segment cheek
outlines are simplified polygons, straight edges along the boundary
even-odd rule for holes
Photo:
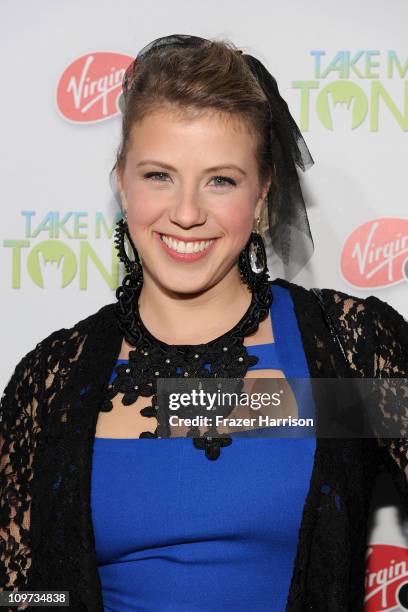
[[[208,222],[211,227],[218,226],[234,244],[245,242],[253,226],[254,218],[254,212],[249,194],[245,193],[223,200],[219,200],[215,197],[206,201],[203,205],[208,209]],[[169,204],[167,195],[158,191],[154,192],[143,184],[136,184],[128,194],[127,200],[128,210],[128,220],[132,235],[136,238],[152,225],[153,225],[165,215]]]
[[[144,228],[154,223],[162,214],[165,206],[160,197],[155,196],[151,191],[141,186],[132,189],[127,199],[128,211],[128,217],[129,225],[137,231],[139,229]]]
[[[241,242],[247,238],[253,226],[253,218],[254,212],[249,201],[246,199],[236,199],[223,213],[222,225],[227,230],[229,235],[233,238],[235,242]]]

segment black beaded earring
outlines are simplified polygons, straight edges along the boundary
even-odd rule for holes
[[[264,282],[269,280],[266,251],[264,241],[259,231],[259,225],[260,219],[258,216],[257,221],[257,227],[256,231],[252,231],[245,248],[241,252],[239,256],[239,268],[241,280],[252,290],[257,286],[259,282]]]
[[[136,346],[139,340],[139,331],[137,325],[135,325],[135,312],[134,305],[137,300],[143,281],[143,271],[140,257],[130,235],[127,222],[126,215],[124,219],[120,219],[116,225],[114,242],[117,250],[119,259],[124,265],[127,273],[123,280],[122,284],[117,288],[116,293],[117,300],[116,311],[119,327],[131,344]],[[133,259],[130,259],[126,251],[125,244],[126,237],[133,252]]]
[[[124,264],[127,274],[131,276],[134,282],[138,282],[142,280],[143,275],[141,259],[130,235],[126,215],[124,219],[120,219],[117,223],[114,242],[117,250],[119,259]],[[126,251],[125,244],[125,238],[127,238],[133,253],[133,259],[130,259]]]

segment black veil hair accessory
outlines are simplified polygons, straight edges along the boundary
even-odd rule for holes
[[[304,172],[314,165],[314,161],[303,137],[290,111],[287,103],[280,94],[276,80],[259,60],[251,55],[243,53],[243,57],[262,88],[268,100],[271,116],[271,149],[275,175],[272,179],[272,189],[268,195],[268,241],[272,250],[281,261],[284,277],[289,281],[303,268],[313,255],[314,245],[296,165]],[[277,261],[269,265],[277,273]],[[273,184],[276,178],[276,190]]]
[[[269,271],[273,269],[275,277],[282,277],[290,281],[307,263],[314,253],[314,245],[296,166],[304,172],[312,166],[314,162],[304,139],[289,110],[288,105],[280,94],[276,80],[259,59],[238,49],[266,96],[269,105],[271,121],[271,152],[274,170],[271,188],[267,198],[268,228],[265,235]],[[178,47],[195,47],[211,44],[211,40],[196,36],[183,34],[174,34],[155,39],[142,48],[125,72],[119,106],[122,111],[137,70],[137,65],[159,49]],[[116,183],[115,165],[110,174],[110,185],[117,201],[121,204]]]

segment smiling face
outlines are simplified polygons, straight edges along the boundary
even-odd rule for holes
[[[256,155],[256,142],[244,123],[235,118],[213,113],[208,113],[192,119],[162,108],[133,125],[124,170],[117,172],[118,184],[132,239],[142,259],[144,279],[153,281],[170,291],[178,293],[194,293],[204,291],[213,286],[230,274],[236,275],[238,256],[245,245],[267,194],[269,183],[260,188]]]

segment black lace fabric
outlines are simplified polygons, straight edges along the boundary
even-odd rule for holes
[[[90,503],[92,452],[98,414],[107,395],[107,383],[120,351],[123,336],[118,329],[112,303],[70,329],[59,330],[38,344],[18,365],[1,400],[0,440],[0,588],[8,590],[69,590],[70,610],[103,612],[102,593],[97,564]],[[392,386],[380,409],[385,419],[401,419],[401,439],[318,439],[309,490],[303,510],[297,551],[286,610],[290,612],[318,611],[342,612],[363,610],[365,556],[368,512],[372,488],[378,469],[391,469],[402,493],[408,501],[406,473],[408,457],[403,414],[394,414],[395,396]],[[290,289],[311,377],[351,377],[408,378],[408,322],[389,305],[375,297],[359,298],[331,289],[322,289],[325,306],[336,323],[347,357],[347,364],[327,328],[314,294],[295,284],[276,278],[275,283]],[[316,405],[317,421],[326,407]],[[9,610],[27,608],[22,605]]]
[[[17,367],[14,374],[15,384],[8,384],[2,399],[1,425],[0,486],[0,531],[1,543],[0,584],[6,587],[15,586],[23,588],[27,571],[31,563],[30,540],[30,520],[32,497],[33,467],[33,459],[38,440],[39,431],[38,398],[40,394],[40,381],[36,379],[42,370],[40,353],[38,349],[28,354]]]
[[[372,377],[381,379],[381,395],[378,407],[381,426],[381,432],[399,431],[399,438],[385,437],[379,440],[379,444],[385,448],[384,462],[392,474],[394,481],[406,507],[408,507],[408,492],[407,488],[408,474],[408,321],[392,307],[373,296],[367,299],[368,305],[372,306],[371,317],[373,334],[369,336],[369,343],[368,350],[373,352],[374,360]],[[403,379],[398,381],[394,385],[394,379]]]
[[[352,369],[359,378],[367,377],[381,379],[378,386],[381,390],[378,407],[379,415],[373,420],[379,423],[378,440],[379,445],[387,449],[390,454],[408,481],[408,321],[392,307],[374,296],[370,296],[363,302],[346,296],[337,292],[336,304],[341,303],[341,310],[336,308],[335,313],[341,336],[347,341],[346,356]],[[371,371],[367,371],[364,355],[372,358]],[[398,430],[401,437],[394,439],[390,433]],[[363,316],[366,321],[366,326],[361,325]],[[393,384],[393,379],[398,379],[398,384]]]
[[[40,343],[20,361],[1,398],[0,429],[0,588],[8,590],[18,590],[27,589],[28,571],[32,565],[32,535],[33,531],[32,508],[35,501],[35,484],[39,479],[40,475],[35,465],[40,445],[46,443],[46,439],[41,439],[43,424],[53,400],[63,394],[68,372],[73,363],[78,362],[86,336],[80,335],[78,331],[61,330],[54,333],[44,342]],[[26,609],[29,604],[23,604],[16,609]],[[64,354],[65,368],[61,359]]]

